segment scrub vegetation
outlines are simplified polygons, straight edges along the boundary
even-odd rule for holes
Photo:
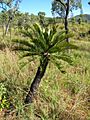
[[[3,3],[9,10],[4,10],[0,12],[0,120],[90,120],[90,22],[87,15],[82,15],[74,17],[71,19],[67,18],[68,26],[68,33],[65,27],[65,21],[63,17],[49,18],[45,17],[45,12],[39,12],[37,17],[33,14],[29,15],[29,13],[22,13],[19,11],[10,11],[10,3]],[[17,4],[15,4],[15,8],[17,8]]]

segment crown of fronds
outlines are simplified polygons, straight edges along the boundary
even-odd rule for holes
[[[31,30],[26,31],[22,31],[22,32],[24,39],[17,39],[13,40],[17,43],[18,43],[17,47],[15,47],[15,51],[16,50],[20,51],[24,53],[23,57],[36,56],[40,56],[38,57],[42,58],[46,57],[57,65],[58,63],[57,61],[61,59],[62,60],[67,62],[70,63],[72,62],[70,56],[67,55],[63,52],[67,49],[74,49],[78,48],[76,46],[66,42],[66,38],[72,35],[67,35],[66,36],[65,31],[58,31],[57,32],[56,27],[52,27],[52,29],[47,28],[43,29],[38,24],[34,24],[30,29]]]

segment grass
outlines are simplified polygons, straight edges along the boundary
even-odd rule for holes
[[[13,51],[12,51],[7,47],[3,50],[0,51],[0,83],[4,84],[4,85],[7,90],[6,99],[10,106],[7,110],[4,106],[4,108],[0,113],[0,120],[5,120],[3,119],[10,120],[90,120],[90,52],[89,47],[90,49],[90,43],[88,40],[89,37],[86,36],[76,41],[74,40],[78,38],[79,34],[78,32],[78,35],[73,38],[74,42],[82,48],[83,48],[83,51],[75,50],[70,52],[70,53],[73,57],[73,66],[71,66],[67,64],[63,64],[63,69],[64,73],[61,73],[54,65],[50,63],[47,70],[45,75],[41,83],[33,104],[31,106],[27,106],[23,105],[23,102],[26,95],[28,91],[28,88],[35,74],[37,68],[38,62],[39,61],[34,61],[28,64],[29,60],[25,59],[20,60],[19,55]],[[83,29],[79,31],[83,32],[87,32],[89,30],[85,27],[85,31]],[[77,30],[82,28],[77,28],[75,25],[76,29]],[[86,27],[87,27],[88,26],[86,23]],[[84,40],[87,39],[86,41]]]

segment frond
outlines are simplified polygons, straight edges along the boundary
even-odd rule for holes
[[[30,26],[30,31],[24,31],[20,32],[25,36],[23,37],[27,37],[31,39],[31,43],[32,41],[35,45],[35,46],[39,47],[43,50],[46,50],[46,39],[45,41],[43,31],[37,23],[35,23],[31,28]]]
[[[21,32],[24,36],[25,37],[29,37],[30,39],[34,39],[34,35],[32,31],[28,31],[22,30]]]
[[[35,49],[35,45],[32,43],[26,40],[13,39],[13,43],[14,42],[20,45],[28,47],[32,49]]]
[[[52,47],[59,42],[63,42],[61,41],[65,40],[65,33],[64,35],[65,31],[61,31],[63,32],[57,32],[54,34],[53,35],[51,39],[51,43]]]
[[[29,53],[25,53],[22,55],[22,59],[24,57],[29,57],[35,55],[33,56],[40,55],[40,53],[32,52],[27,52]]]
[[[71,66],[73,61],[71,56],[64,54],[59,54],[57,55],[52,55],[52,57],[54,57],[56,59],[64,61],[70,64]]]
[[[52,29],[50,29],[50,33],[48,37],[49,39],[49,41],[51,41],[53,36],[57,31],[56,31],[55,27]]]
[[[44,52],[44,49],[42,44],[38,39],[34,39],[32,40],[35,45],[36,49],[41,52]]]
[[[38,24],[34,24],[30,29],[30,31],[22,31],[23,37],[25,37],[21,40],[16,39],[13,41],[17,43],[17,46],[13,49],[15,50],[19,50],[17,51],[23,52],[23,57],[36,56],[36,57],[38,56],[43,59],[48,57],[49,58],[50,56],[50,60],[57,66],[58,66],[59,69],[61,69],[61,65],[60,60],[62,60],[69,63],[70,65],[72,62],[71,57],[66,55],[65,56],[65,51],[68,49],[75,49],[79,48],[77,46],[70,43],[66,42],[66,38],[72,36],[71,34],[66,35],[65,32],[66,31],[61,31],[57,32],[56,28],[49,29],[47,28],[43,30]],[[25,39],[26,37],[26,41]]]
[[[67,42],[64,40],[62,42],[58,42],[58,44],[57,44],[51,48],[49,49],[49,53],[56,53],[59,52],[57,53],[64,51],[68,49],[78,49],[78,47],[77,46]]]
[[[46,39],[45,41],[43,31],[38,24],[34,24],[33,26],[34,28],[37,40],[44,50],[46,49]]]
[[[25,47],[18,45],[20,46],[16,46],[12,49],[15,51],[30,51],[32,49],[30,48]]]
[[[46,46],[49,46],[50,42],[49,40],[48,29],[46,28],[44,33],[43,31],[44,38],[46,42]]]

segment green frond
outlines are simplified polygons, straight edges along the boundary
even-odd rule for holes
[[[44,52],[45,51],[41,42],[37,39],[33,39],[32,42],[34,43],[37,50],[37,51]]]
[[[49,46],[50,42],[49,40],[48,29],[46,28],[44,33],[43,31],[44,38],[46,42],[46,46]]]
[[[78,49],[78,47],[77,46],[67,42],[65,40],[61,42],[60,42],[51,48],[49,49],[49,53],[54,53],[59,52],[57,53],[64,51],[68,49]]]
[[[57,44],[59,43],[57,42],[62,42],[62,41],[66,39],[64,38],[66,38],[64,33],[66,32],[64,31],[60,32],[56,32],[52,37],[51,41],[51,45],[52,47]]]
[[[40,35],[43,36],[42,31],[42,29],[39,24],[35,23],[34,25],[33,23],[33,27],[35,31],[36,32]]]
[[[70,34],[70,33],[66,35],[65,32],[66,31],[62,31],[60,32],[56,32],[58,33],[54,35],[52,39],[53,43],[52,41],[53,46],[58,45],[58,46],[62,45],[61,41],[62,43],[64,40],[64,44],[65,42],[67,45],[66,39],[72,37],[73,35],[74,34]]]
[[[72,61],[73,63],[71,56],[65,54],[62,54],[58,55],[51,55],[56,59],[61,60],[66,62],[72,65]]]
[[[35,48],[34,44],[26,40],[23,40],[15,39],[12,41],[20,45],[28,47],[32,49],[36,49]]]
[[[20,32],[25,36],[23,37],[29,37],[31,39],[35,38],[34,37],[34,33],[31,31],[24,31],[26,30]]]
[[[40,45],[41,45],[44,50],[46,49],[46,39],[45,41],[43,31],[38,24],[34,24],[33,26],[36,32],[36,37]]]
[[[31,49],[32,48],[28,48],[21,46],[16,46],[12,49],[15,51],[30,51]]]
[[[32,52],[27,52],[29,53],[25,53],[22,55],[22,59],[24,57],[29,57],[35,55],[33,56],[38,55],[40,55],[40,53]]]
[[[45,41],[43,31],[37,23],[35,23],[31,28],[30,26],[30,31],[24,31],[20,32],[25,36],[23,37],[27,37],[31,39],[31,43],[32,41],[35,45],[35,46],[39,47],[44,50],[46,50],[47,46],[46,48],[46,39]]]
[[[45,59],[48,59],[52,61],[58,68],[59,69],[61,70],[62,67],[60,62],[63,61],[68,62],[66,63],[72,64],[72,60],[70,56],[66,55],[65,52],[68,49],[78,49],[78,47],[77,46],[70,43],[66,42],[66,38],[70,37],[73,35],[71,34],[66,35],[65,32],[66,31],[59,31],[58,33],[56,28],[49,29],[49,28],[42,29],[38,24],[34,24],[28,31],[22,31],[23,37],[24,37],[23,39],[27,38],[25,39],[27,40],[19,40],[17,39],[13,41],[17,43],[17,46],[13,49],[15,50],[19,50],[17,51],[23,52],[23,56],[21,57],[39,56],[42,61]]]
[[[52,39],[54,34],[57,33],[55,26],[54,28],[50,29],[49,36],[48,34],[49,41],[50,43]]]
[[[41,52],[37,50],[30,48],[29,48],[22,46],[16,46],[16,48],[15,46],[13,50],[16,51],[24,52],[28,52],[29,53],[24,53],[25,56],[30,56],[37,55],[41,55]],[[23,55],[23,57],[24,57],[24,56]]]

